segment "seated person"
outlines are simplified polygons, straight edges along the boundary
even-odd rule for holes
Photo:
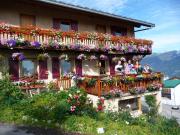
[[[115,72],[118,73],[122,73],[123,71],[123,67],[120,60],[119,62],[118,60],[118,63],[115,67]]]
[[[143,70],[143,66],[142,68],[141,64],[139,64],[137,71],[138,74],[142,74]]]
[[[137,72],[135,68],[136,67],[132,67],[130,70],[130,74],[137,74]]]
[[[125,62],[124,65],[124,73],[126,74],[130,74],[130,70],[129,66],[127,62]]]
[[[151,73],[152,71],[152,70],[149,65],[146,64],[143,69],[143,73]]]
[[[128,60],[128,65],[130,69],[131,70],[134,66],[131,62],[131,60]]]

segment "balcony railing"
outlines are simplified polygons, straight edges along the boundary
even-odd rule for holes
[[[162,82],[162,74],[158,72],[156,73],[152,73],[150,74],[148,73],[140,75],[127,75],[105,76],[84,76],[80,78],[77,78],[76,83],[77,81],[77,86],[83,89],[89,94],[100,96],[108,94],[112,91],[116,90],[120,91],[125,94],[127,93],[131,93],[133,91],[129,91],[133,89],[136,93],[136,90],[141,90],[138,92],[143,93],[146,91],[147,91],[148,87],[154,84],[161,84]],[[63,84],[69,84],[65,89],[67,89],[71,87],[71,83],[67,83],[72,79],[65,78],[61,78],[58,82],[60,87],[64,87],[63,86]],[[62,81],[63,83],[62,85],[60,85]]]
[[[151,53],[152,49],[152,41],[148,40],[136,39],[132,37],[113,36],[108,34],[95,33],[85,32],[80,33],[72,31],[67,32],[57,31],[52,29],[52,30],[43,29],[32,27],[27,27],[25,28],[12,26],[2,23],[0,25],[0,47],[3,48],[9,48],[30,49],[43,49],[64,50],[86,51],[105,52],[122,54],[127,53],[140,53],[144,54]]]

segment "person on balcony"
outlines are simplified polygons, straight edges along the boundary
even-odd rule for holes
[[[131,70],[134,66],[131,62],[131,60],[128,60],[128,65],[130,69]]]
[[[123,66],[121,62],[122,61],[118,61],[117,65],[115,66],[115,70],[116,74],[122,74],[123,72]]]
[[[138,74],[142,74],[143,70],[143,68],[139,62],[137,61],[136,60],[135,66],[134,66],[137,73]]]
[[[127,62],[124,62],[124,73],[126,74],[130,74],[130,70],[129,66]]]
[[[143,69],[143,73],[151,73],[152,71],[152,70],[149,65],[146,64]]]

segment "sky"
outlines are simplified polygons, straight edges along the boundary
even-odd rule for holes
[[[153,45],[153,52],[157,52],[157,53],[169,51],[174,50],[180,50],[180,0],[57,0],[63,2],[81,6],[103,11],[115,14],[141,20],[150,22],[155,24],[156,25],[153,29],[136,33],[136,38],[148,39],[153,40],[154,44]]]

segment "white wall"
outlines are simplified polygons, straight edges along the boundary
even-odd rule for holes
[[[172,98],[174,101],[174,105],[180,105],[180,83],[179,85],[175,87],[172,94]]]

